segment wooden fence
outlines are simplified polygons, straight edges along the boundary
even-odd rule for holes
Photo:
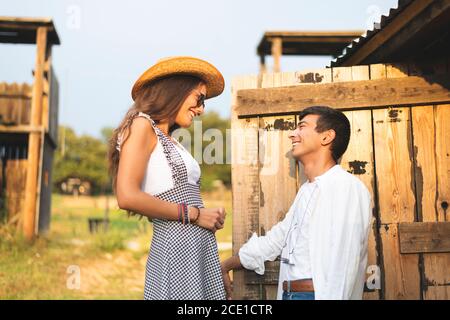
[[[254,231],[263,236],[274,225],[282,219],[289,208],[299,187],[305,180],[302,168],[290,156],[291,144],[287,134],[297,125],[299,111],[310,105],[326,105],[343,110],[352,125],[350,146],[340,162],[345,169],[358,177],[370,191],[373,201],[373,223],[369,239],[369,258],[364,299],[448,299],[450,295],[450,234],[447,210],[450,199],[450,72],[447,60],[410,63],[368,65],[245,76],[234,79],[232,86],[232,175],[233,201],[233,249],[234,255]],[[251,299],[275,299],[278,277],[279,261],[266,263],[266,273],[261,277],[250,271],[238,271],[234,273],[234,298]]]

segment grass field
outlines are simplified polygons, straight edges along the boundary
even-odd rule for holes
[[[109,212],[110,226],[108,232],[101,232],[91,235],[88,228],[88,218],[105,216],[106,197],[76,197],[53,194],[52,198],[52,215],[50,231],[47,235],[39,237],[31,246],[9,227],[0,227],[0,299],[142,299],[146,259],[152,234],[152,225],[146,219],[128,218],[125,212],[117,209],[114,197],[109,199]],[[227,214],[225,227],[216,233],[221,260],[231,255],[232,220],[231,207],[231,191],[218,193],[204,194],[205,207],[225,206]],[[74,270],[80,270],[79,287],[73,288]]]

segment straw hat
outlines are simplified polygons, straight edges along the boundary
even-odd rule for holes
[[[203,60],[197,58],[185,56],[179,56],[175,57],[170,57],[162,59],[145,71],[138,79],[135,83],[131,92],[133,100],[135,100],[138,93],[144,84],[157,79],[172,75],[192,75],[201,79],[205,82],[207,89],[207,93],[206,98],[211,98],[220,95],[224,89],[224,79],[221,73],[211,64]]]

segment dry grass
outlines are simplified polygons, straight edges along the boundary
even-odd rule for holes
[[[142,299],[145,267],[152,231],[150,223],[144,219],[128,218],[124,212],[117,209],[115,198],[109,197],[110,212],[109,216],[111,223],[108,233],[89,234],[87,217],[104,217],[105,197],[82,197],[74,198],[70,196],[52,195],[52,220],[49,234],[40,237],[31,245],[8,227],[0,227],[0,299]],[[224,206],[228,214],[225,227],[216,234],[220,248],[227,248],[219,253],[222,260],[230,255],[232,215],[231,214],[231,191],[205,194],[204,198],[206,207]],[[81,272],[79,289],[69,289],[67,284],[73,276],[68,271],[70,266],[77,266]]]

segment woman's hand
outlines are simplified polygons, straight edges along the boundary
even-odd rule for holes
[[[198,219],[196,219],[195,224],[199,225],[199,226],[212,231],[214,234],[218,230],[224,228],[224,222],[226,214],[224,208],[222,207],[220,208],[200,208],[199,214]]]

